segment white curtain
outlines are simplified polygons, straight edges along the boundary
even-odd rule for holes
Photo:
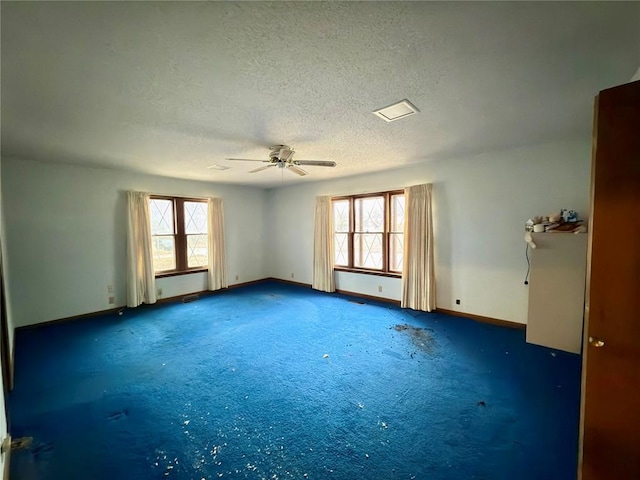
[[[432,184],[424,184],[405,188],[405,202],[404,255],[402,279],[402,307],[430,312],[435,309],[435,284],[433,242],[432,209],[431,203],[432,195]]]
[[[131,191],[127,193],[128,203],[127,249],[127,307],[136,307],[143,303],[152,304],[156,302],[156,287],[153,260],[149,206],[150,195],[148,193]]]
[[[224,236],[224,226],[223,203],[221,198],[209,198],[208,204],[208,290],[216,290],[228,287],[226,275],[226,260]]]
[[[327,196],[321,196],[316,198],[315,216],[314,241],[313,288],[319,290],[327,292],[335,292],[335,287],[333,265],[333,244],[332,221],[332,208],[331,197]]]

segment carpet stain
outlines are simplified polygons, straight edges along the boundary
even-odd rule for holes
[[[435,344],[435,340],[428,330],[406,324],[397,324],[391,327],[391,328],[398,332],[407,334],[415,347],[425,353],[431,355],[434,353]],[[410,355],[413,359],[413,354]]]
[[[33,441],[33,437],[22,437],[20,438],[12,439],[10,448],[15,451],[16,450],[25,449],[30,447]]]

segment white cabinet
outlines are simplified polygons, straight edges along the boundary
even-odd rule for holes
[[[529,286],[528,319],[526,333],[526,342],[575,353],[581,352],[585,294],[587,235],[568,233],[533,233],[532,238],[538,248],[529,250],[531,263]]]

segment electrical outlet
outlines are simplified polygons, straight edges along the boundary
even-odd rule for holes
[[[115,305],[115,297],[113,296],[109,296],[109,304],[113,305],[114,303]]]
[[[291,276],[292,280],[294,278],[294,274],[292,271]]]
[[[239,279],[239,275],[236,275],[235,278],[236,281],[240,280]]]
[[[114,288],[113,285],[109,284],[107,287],[108,293],[112,293],[114,292]]]
[[[159,297],[162,296],[163,292],[163,289],[162,288],[158,288],[157,290],[157,294]]]
[[[460,299],[456,299],[456,302],[455,300],[456,305],[460,305],[461,304],[461,300]]]
[[[382,292],[382,287],[380,284],[378,287],[378,292]]]

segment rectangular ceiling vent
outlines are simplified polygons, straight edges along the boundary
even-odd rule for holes
[[[406,99],[403,100],[383,108],[373,111],[373,113],[387,122],[391,122],[414,114],[420,111],[419,109]]]

